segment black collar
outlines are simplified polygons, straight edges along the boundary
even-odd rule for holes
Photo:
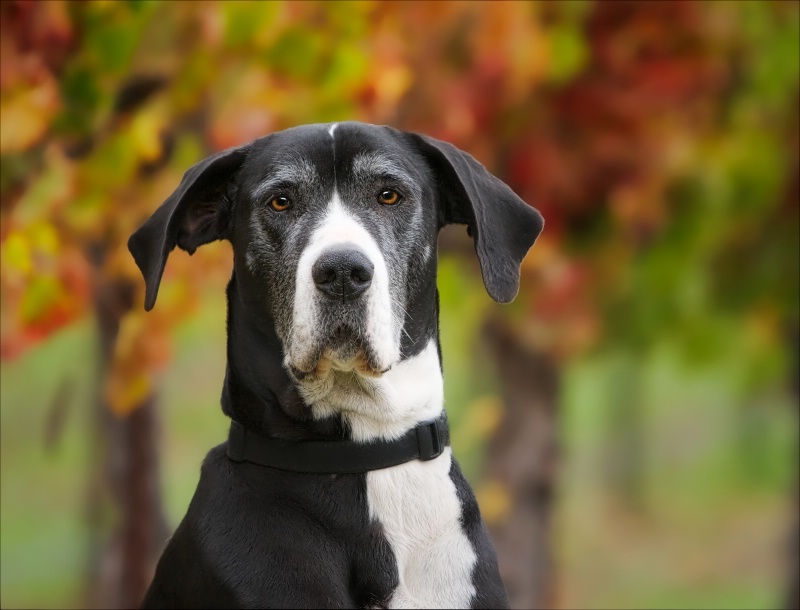
[[[444,411],[436,420],[421,423],[396,440],[361,443],[349,440],[337,441],[286,441],[265,437],[252,432],[232,419],[229,435],[227,454],[230,459],[236,462],[246,462],[294,472],[322,474],[353,474],[386,468],[417,459],[425,461],[438,457],[449,443],[449,431],[446,415]]]

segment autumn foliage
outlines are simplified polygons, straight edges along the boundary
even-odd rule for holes
[[[758,232],[778,214],[796,214],[790,203],[742,202],[713,190],[712,175],[738,173],[745,184],[756,170],[770,171],[777,201],[789,167],[771,168],[753,155],[776,157],[792,137],[776,127],[788,121],[797,86],[786,56],[756,58],[745,51],[773,37],[790,46],[796,6],[680,3],[461,3],[395,4],[235,3],[214,5],[127,3],[19,3],[3,4],[2,106],[3,280],[4,295],[2,351],[6,358],[89,310],[98,278],[136,278],[124,239],[173,186],[181,169],[205,154],[297,123],[349,119],[385,122],[448,139],[469,150],[542,210],[548,224],[537,254],[529,259],[528,272],[542,275],[531,303],[530,336],[544,348],[568,355],[599,340],[610,312],[631,297],[634,270],[643,252],[679,246],[667,241],[676,217],[695,213],[675,189],[693,190],[695,204],[718,216],[707,254],[757,247]],[[201,274],[170,264],[171,291],[154,314],[145,319],[137,306],[127,313],[114,369],[144,367],[116,378],[111,394],[141,393],[146,375],[163,364],[162,350],[137,346],[137,337],[162,334],[190,306]],[[773,101],[754,107],[763,87]],[[113,399],[123,413],[132,399]],[[707,197],[723,198],[715,209]]]
[[[592,350],[619,349],[637,358],[666,336],[674,339],[689,361],[707,361],[734,349],[742,354],[745,392],[783,382],[798,326],[798,67],[800,28],[796,2],[358,2],[13,2],[1,3],[0,114],[2,292],[0,356],[11,359],[71,322],[89,315],[113,320],[101,394],[112,413],[123,418],[147,401],[170,358],[172,329],[194,309],[203,285],[230,273],[230,253],[226,245],[202,248],[191,261],[182,252],[171,256],[157,307],[147,315],[142,308],[144,285],[125,245],[129,235],[177,185],[185,168],[210,153],[299,123],[360,120],[429,133],[468,150],[542,212],[547,228],[524,264],[521,300],[500,316],[517,348],[558,366]]]

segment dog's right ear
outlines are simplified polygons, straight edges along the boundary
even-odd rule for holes
[[[128,248],[144,277],[146,285],[145,308],[148,312],[154,306],[167,258],[176,245],[191,254],[201,245],[227,237],[231,202],[230,195],[232,180],[249,152],[249,148],[245,146],[223,151],[204,159],[187,170],[179,186],[166,200],[128,240]]]
[[[420,151],[428,160],[435,173],[442,204],[440,208],[440,226],[447,224],[467,224],[473,239],[485,286],[489,295],[497,302],[508,303],[514,299],[519,289],[521,262],[543,229],[544,221],[540,213],[517,196],[509,186],[493,175],[471,155],[446,142],[418,134],[410,134]]]

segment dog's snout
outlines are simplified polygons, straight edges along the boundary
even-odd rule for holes
[[[329,297],[345,301],[354,300],[361,296],[371,284],[374,271],[374,266],[367,256],[359,249],[338,247],[329,249],[322,253],[312,267],[312,276],[317,288]]]

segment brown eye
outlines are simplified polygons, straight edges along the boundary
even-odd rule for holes
[[[291,206],[291,200],[287,197],[282,195],[278,195],[269,200],[269,205],[276,211],[284,211]]]
[[[395,191],[390,189],[386,189],[379,194],[377,198],[378,202],[384,205],[395,205],[400,199],[400,195]]]

